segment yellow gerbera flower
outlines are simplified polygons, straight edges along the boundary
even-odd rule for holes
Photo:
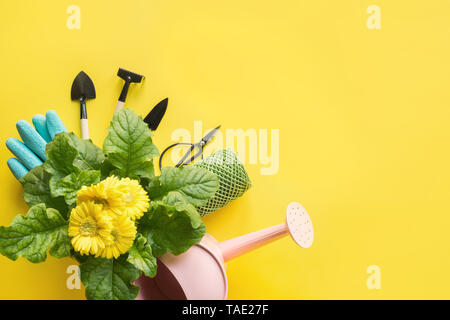
[[[111,231],[113,226],[110,218],[103,213],[102,206],[94,203],[93,201],[88,201],[80,204],[71,211],[69,222],[68,235],[72,238],[71,242],[75,250],[80,252],[80,254],[97,254],[100,250],[105,248],[106,244],[110,243],[113,239],[112,238]]]
[[[113,223],[113,227],[111,233],[113,241],[108,244],[101,250],[97,253],[96,257],[100,256],[109,259],[114,258],[118,258],[122,254],[127,252],[133,244],[136,234],[136,227],[134,223],[130,218],[125,215],[121,215],[119,216],[115,216],[112,221]]]
[[[125,207],[125,211],[128,217],[129,217],[133,220],[139,219],[147,210],[149,206],[149,198],[146,191],[142,187],[137,180],[133,180],[128,178],[120,179],[119,185],[119,189],[123,194],[123,199]]]
[[[123,212],[124,206],[123,196],[118,188],[120,180],[114,176],[110,176],[96,185],[84,186],[78,191],[77,196],[77,204],[87,201],[93,201],[98,204],[102,204],[104,210],[112,212],[119,215]]]

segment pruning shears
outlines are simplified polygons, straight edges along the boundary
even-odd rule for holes
[[[176,146],[181,145],[189,145],[191,146],[181,159],[174,167],[179,167],[183,165],[186,165],[192,162],[200,156],[203,160],[203,150],[206,145],[212,140],[219,129],[221,128],[221,124],[206,134],[199,142],[195,143],[189,143],[181,142],[173,144],[166,148],[162,153],[159,160],[159,167],[161,170],[162,163],[162,159],[165,153],[169,150]],[[199,150],[192,155],[192,154],[196,148]],[[187,157],[192,156],[189,158]]]

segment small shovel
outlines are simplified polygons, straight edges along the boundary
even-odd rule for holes
[[[76,77],[73,82],[71,90],[71,99],[80,101],[80,111],[81,133],[82,139],[89,139],[89,134],[87,114],[86,105],[86,100],[96,98],[95,87],[91,79],[85,72],[81,71]]]
[[[168,98],[165,98],[156,105],[147,115],[144,119],[144,121],[148,126],[151,131],[155,131],[159,125],[167,109],[168,102]]]

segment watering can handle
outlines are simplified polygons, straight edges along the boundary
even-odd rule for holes
[[[258,248],[270,242],[277,240],[282,237],[286,236],[289,232],[287,224],[283,223],[284,224],[277,225],[261,230],[228,240],[219,243],[219,248],[223,256],[225,262],[253,250]]]

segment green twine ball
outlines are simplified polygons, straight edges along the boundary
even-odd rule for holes
[[[212,213],[225,206],[232,201],[242,196],[251,186],[251,182],[243,165],[232,149],[224,149],[222,150],[218,150],[208,157],[195,164],[196,166],[204,168],[213,173],[216,174],[219,180],[219,188],[214,197],[209,200],[205,206],[196,208],[202,217],[211,213]]]

